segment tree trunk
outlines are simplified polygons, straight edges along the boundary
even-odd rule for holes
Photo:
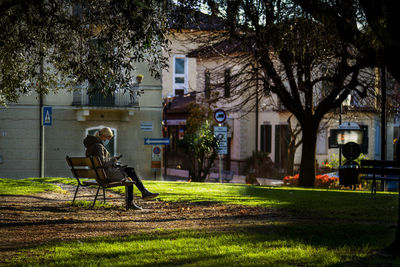
[[[316,170],[316,154],[316,144],[318,124],[315,126],[312,122],[302,126],[303,139],[302,146],[302,154],[300,168],[299,179],[299,183],[298,181],[299,186],[310,187],[314,186]]]
[[[288,175],[293,176],[294,174],[294,161],[296,149],[294,144],[291,142],[290,144],[289,142],[288,153],[287,171],[287,173]]]

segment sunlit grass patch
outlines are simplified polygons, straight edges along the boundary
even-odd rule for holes
[[[26,195],[44,192],[47,191],[62,191],[59,186],[29,179],[18,179],[20,180],[12,179],[6,179],[0,178],[0,195]]]
[[[65,203],[67,206],[71,206],[75,207],[88,209],[92,208],[93,202],[94,201],[80,200],[75,200],[72,204],[72,201],[69,201]],[[107,202],[104,203],[102,200],[97,200],[93,208],[96,209],[110,209],[119,208],[120,206],[121,205],[117,205]]]
[[[27,180],[35,181],[45,183],[59,183],[72,185],[76,185],[78,184],[76,179],[74,178],[56,177],[45,177],[41,178],[27,178]],[[84,180],[86,179],[81,179]]]

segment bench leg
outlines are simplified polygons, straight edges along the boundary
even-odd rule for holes
[[[125,206],[127,210],[128,210],[131,203],[134,203],[134,186],[125,186]],[[129,188],[131,188],[132,192],[129,192]]]
[[[125,206],[127,211],[129,207],[128,201],[129,203],[128,198],[128,188],[129,187],[125,186]]]
[[[372,194],[376,194],[376,190],[377,184],[376,186],[376,181],[374,178],[373,180],[371,192]]]
[[[96,193],[95,198],[93,202],[92,207],[93,208],[97,199],[98,194],[101,186],[99,186]]]
[[[106,189],[102,188],[103,190],[103,197],[104,203],[106,203],[105,190]]]
[[[73,204],[76,198],[77,193],[80,185],[79,186],[79,182],[78,184],[75,191],[74,197],[72,202]]]

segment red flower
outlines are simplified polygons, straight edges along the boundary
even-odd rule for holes
[[[338,186],[338,184],[339,178],[330,176],[327,174],[323,174],[321,175],[317,175],[315,181],[315,187],[322,188],[334,188]],[[291,185],[293,186],[298,184],[299,174],[297,174],[293,176],[285,176],[283,179],[284,185]]]

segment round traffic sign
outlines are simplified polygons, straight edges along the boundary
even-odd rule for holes
[[[226,119],[226,114],[224,110],[220,109],[219,109],[214,112],[214,118],[217,123],[223,123]]]
[[[153,153],[157,155],[160,154],[161,150],[160,147],[156,146],[155,146],[153,150]]]

